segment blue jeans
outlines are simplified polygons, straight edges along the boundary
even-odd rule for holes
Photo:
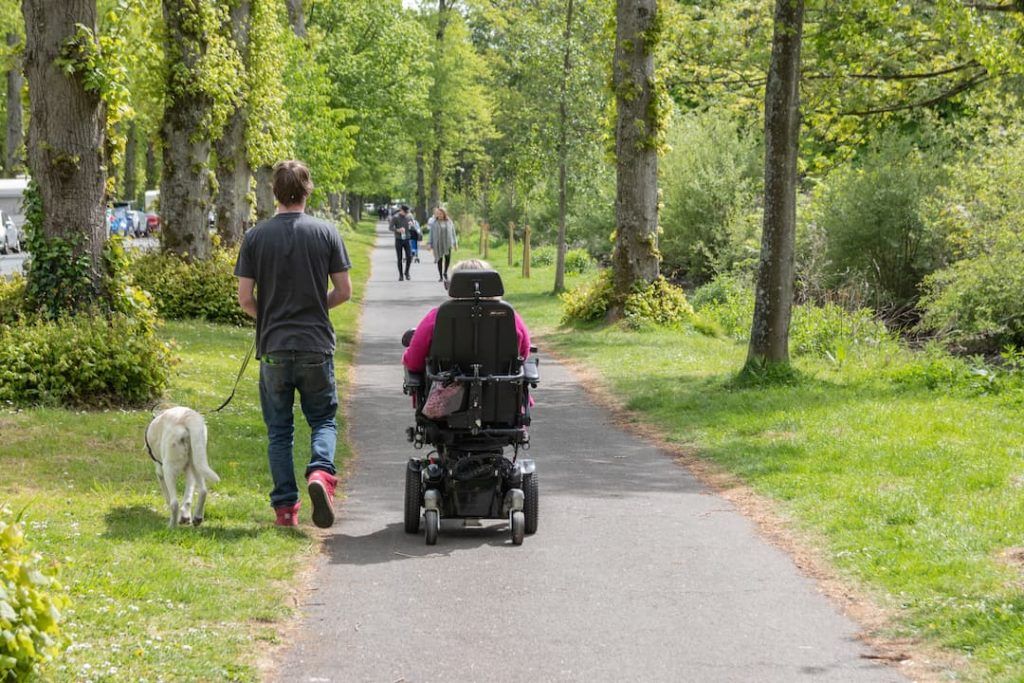
[[[299,392],[301,409],[311,429],[311,455],[306,475],[315,470],[324,470],[334,475],[336,471],[334,464],[337,437],[336,414],[338,403],[332,355],[313,352],[284,351],[264,354],[260,363],[260,399],[264,421],[268,432],[268,459],[274,487],[269,498],[273,507],[295,504],[299,497],[294,471],[293,454],[294,419],[293,410],[295,390]]]

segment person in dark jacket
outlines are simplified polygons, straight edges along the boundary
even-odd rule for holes
[[[410,214],[410,208],[406,205],[402,205],[395,216],[393,216],[389,224],[389,229],[394,235],[399,277],[399,281],[410,279],[410,270],[412,259],[412,254],[410,242],[410,228],[412,224],[412,218]]]

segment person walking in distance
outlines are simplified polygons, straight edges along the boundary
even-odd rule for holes
[[[439,275],[439,281],[443,281],[447,288],[448,274],[452,251],[458,249],[456,228],[443,207],[436,207],[432,216],[428,222],[430,245],[433,252]]]
[[[278,204],[277,213],[245,234],[234,273],[238,278],[238,300],[242,309],[256,320],[256,356],[260,363],[259,389],[261,408],[268,435],[268,457],[273,486],[270,497],[278,526],[297,526],[300,504],[293,466],[294,394],[299,393],[301,409],[311,429],[310,460],[305,472],[314,523],[323,529],[334,525],[334,495],[337,482],[334,462],[337,437],[336,414],[338,403],[334,367],[335,333],[327,312],[351,298],[350,263],[343,240],[334,225],[304,214],[305,204],[314,187],[307,167],[293,160],[278,163],[273,169],[273,191]]]
[[[398,212],[390,219],[389,229],[394,235],[399,277],[399,281],[410,279],[410,270],[412,259],[412,254],[410,242],[410,229],[412,222],[410,214],[410,208],[406,205],[400,205]]]

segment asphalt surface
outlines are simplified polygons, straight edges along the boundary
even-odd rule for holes
[[[298,630],[277,668],[277,680],[290,682],[407,681],[898,681],[901,675],[867,658],[868,648],[856,639],[857,626],[838,612],[786,555],[760,538],[752,525],[727,502],[705,489],[665,453],[616,427],[607,411],[590,404],[576,378],[541,352],[542,385],[536,392],[531,457],[537,461],[540,487],[540,529],[519,547],[511,546],[506,523],[494,521],[472,529],[455,520],[443,523],[437,546],[426,546],[422,535],[406,535],[402,528],[404,466],[414,452],[403,436],[413,414],[402,390],[400,334],[445,297],[428,251],[414,268],[413,282],[398,282],[392,241],[381,225],[364,312],[350,411],[352,439],[357,453],[336,526],[328,534]]]

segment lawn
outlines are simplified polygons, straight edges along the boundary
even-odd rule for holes
[[[560,304],[550,293],[552,268],[536,268],[529,282],[504,267],[508,298],[523,315],[542,345],[595,370],[610,393],[670,442],[685,447],[739,477],[758,492],[777,501],[777,508],[811,543],[824,545],[824,554],[840,574],[897,616],[883,635],[914,638],[949,649],[967,662],[957,677],[972,680],[1024,681],[1024,424],[1020,419],[1023,394],[1019,387],[992,392],[981,379],[976,386],[946,386],[928,360],[907,351],[862,351],[841,365],[803,356],[794,362],[804,379],[791,386],[753,387],[734,381],[747,353],[744,345],[686,330],[631,332],[616,328],[568,329],[559,326]]]
[[[203,527],[167,529],[165,506],[141,438],[151,410],[84,412],[53,409],[33,409],[0,413],[0,499],[16,511],[24,508],[28,541],[47,558],[58,558],[73,602],[67,617],[72,644],[63,657],[41,673],[44,680],[65,681],[256,680],[283,621],[291,618],[301,575],[319,546],[319,535],[309,523],[307,503],[300,530],[277,530],[267,498],[270,485],[257,389],[258,363],[250,363],[231,406],[208,417],[210,462],[221,478],[209,497]],[[174,341],[179,362],[165,401],[212,411],[228,394],[252,337],[251,329],[195,321],[165,323],[161,335]],[[356,338],[356,323],[373,241],[373,223],[366,222],[345,238],[353,263],[354,301],[334,310],[332,318],[338,331],[337,375],[344,385]],[[301,475],[310,434],[300,414],[296,421],[296,469]],[[347,442],[339,438],[338,463],[350,456]]]

